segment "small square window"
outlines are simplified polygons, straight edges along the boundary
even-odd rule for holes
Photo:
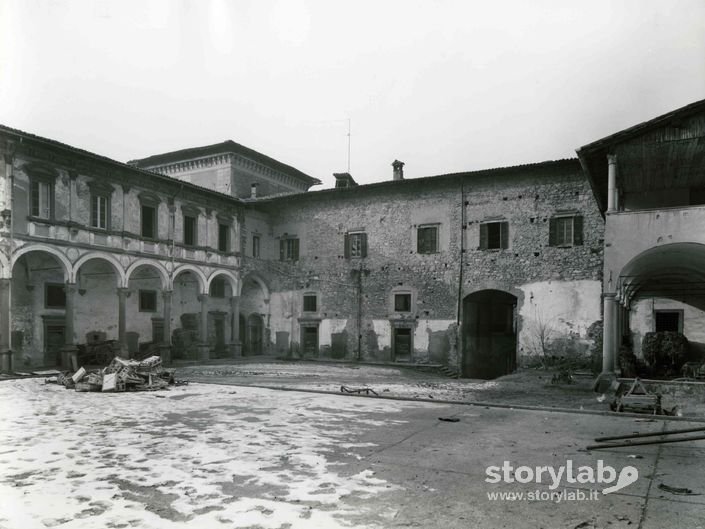
[[[299,259],[299,238],[287,238],[280,240],[280,261],[295,261]]]
[[[196,217],[188,215],[184,215],[183,220],[183,241],[185,245],[190,246],[195,246],[197,243],[197,221]]]
[[[549,246],[566,247],[582,245],[583,234],[582,221],[582,217],[578,215],[573,215],[569,216],[563,216],[551,218],[549,228]]]
[[[260,256],[260,237],[257,235],[253,235],[252,240],[252,257],[257,258],[261,257]]]
[[[505,221],[500,222],[488,222],[480,225],[480,249],[486,250],[489,249],[503,249],[508,248],[509,230],[508,232],[509,223]]]
[[[417,252],[420,254],[429,254],[438,252],[438,226],[419,226],[417,229]]]
[[[226,252],[230,251],[230,225],[220,223],[218,229],[218,250],[222,252]]]
[[[139,312],[156,312],[157,308],[157,295],[156,291],[148,290],[139,290]]]
[[[402,294],[395,294],[394,299],[394,308],[395,312],[411,312],[411,293],[404,293]]]
[[[304,312],[317,312],[317,296],[314,294],[308,294],[303,296],[303,308]]]
[[[66,297],[64,285],[59,283],[47,283],[45,286],[45,308],[66,308]]]
[[[345,258],[363,258],[367,256],[367,234],[364,232],[353,232],[345,234],[344,249]]]

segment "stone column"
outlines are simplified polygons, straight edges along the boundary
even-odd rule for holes
[[[198,299],[201,303],[199,343],[198,349],[199,351],[199,358],[202,360],[208,360],[210,353],[210,347],[208,343],[208,301],[210,296],[207,294],[199,294]]]
[[[604,294],[603,335],[603,374],[610,374],[615,372],[617,358],[618,342],[618,312],[619,308],[614,293]]]
[[[62,366],[69,369],[77,369],[81,366],[77,366],[77,349],[74,338],[75,330],[75,295],[78,289],[76,283],[66,282],[64,289],[65,293],[65,311],[64,334],[64,346],[62,350]]]
[[[617,211],[617,204],[617,157],[613,154],[607,155],[608,165],[608,199],[607,212]]]
[[[10,315],[10,297],[11,279],[0,279],[0,372],[7,373],[12,371],[12,352],[10,348],[11,320]]]
[[[129,288],[118,288],[117,291],[119,303],[118,320],[118,340],[120,344],[121,354],[119,355],[126,359],[129,355],[126,338],[126,299],[129,295]]]
[[[172,299],[173,291],[169,290],[162,290],[163,302],[163,331],[164,335],[163,342],[160,346],[160,354],[163,364],[171,364],[171,317]]]
[[[231,340],[229,346],[230,352],[232,357],[242,357],[242,345],[240,341],[240,333],[239,316],[240,300],[240,296],[234,296],[230,298],[231,312],[232,325]]]

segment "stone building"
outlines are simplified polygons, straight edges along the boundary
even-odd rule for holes
[[[692,342],[705,343],[703,290],[705,185],[703,137],[705,102],[701,101],[580,148],[579,158],[404,180],[403,163],[395,159],[390,180],[359,186],[349,173],[335,173],[335,189],[307,191],[320,181],[274,159],[232,142],[161,154],[126,164],[8,127],[0,127],[0,352],[3,370],[67,362],[77,345],[96,340],[115,340],[124,355],[152,349],[177,359],[260,354],[367,361],[433,363],[470,377],[492,378],[509,372],[531,356],[586,354],[605,311],[604,371],[616,370],[616,349],[627,336],[637,348],[645,331],[668,327],[683,330]]]

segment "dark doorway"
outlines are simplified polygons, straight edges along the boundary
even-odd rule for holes
[[[314,358],[318,357],[318,326],[304,326],[302,329],[302,342],[303,354],[305,357]]]
[[[238,318],[239,326],[239,335],[238,339],[243,348],[246,348],[246,319],[243,314],[239,314]]]
[[[53,319],[45,319],[44,330],[45,353],[45,357],[48,364],[61,365],[61,351],[65,344],[65,324],[62,317],[60,320]]]
[[[664,311],[655,311],[655,332],[682,332],[682,311]]]
[[[393,330],[393,341],[392,345],[393,355],[393,360],[403,362],[411,360],[412,344],[412,329],[408,327],[403,327],[395,328]]]
[[[215,345],[215,352],[225,352],[225,324],[224,315],[219,315],[214,318]]]
[[[262,348],[263,342],[262,338],[263,336],[263,322],[261,317],[257,314],[253,314],[248,317],[247,324],[247,352],[251,355],[259,355],[263,352]]]
[[[513,372],[516,368],[516,330],[515,315],[517,298],[505,292],[494,290],[486,290],[466,296],[463,305],[463,356],[462,375],[469,378],[492,379]]]

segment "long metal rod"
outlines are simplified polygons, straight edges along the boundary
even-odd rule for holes
[[[648,437],[655,436],[661,436],[677,434],[684,433],[689,433],[696,432],[705,431],[705,427],[699,427],[695,428],[679,429],[668,431],[648,433],[640,433],[618,436],[607,437],[603,437],[595,438],[595,442],[602,442],[606,441]]]
[[[701,440],[705,440],[705,435],[701,435],[699,436],[685,437],[673,439],[661,439],[641,441],[618,443],[611,443],[592,445],[587,446],[587,450],[610,449],[610,448],[627,447],[673,443],[690,441]]]

